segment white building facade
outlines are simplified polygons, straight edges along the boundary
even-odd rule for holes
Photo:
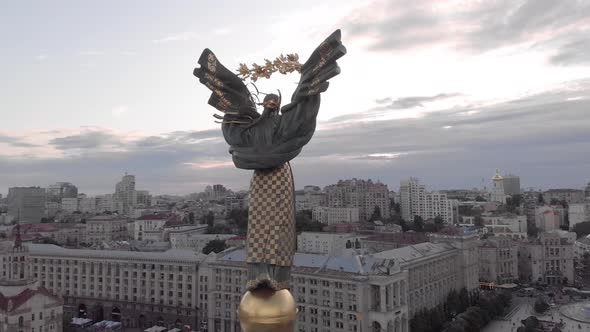
[[[355,207],[333,207],[317,206],[312,209],[312,219],[315,221],[320,222],[327,225],[347,223],[355,223],[359,222],[359,209]]]
[[[303,232],[297,236],[297,252],[331,255],[338,255],[346,249],[356,248],[358,246],[360,249],[360,240],[364,237],[359,235],[350,233],[337,233],[315,232]]]
[[[413,177],[406,180],[400,181],[400,203],[402,218],[407,221],[413,221],[415,216],[420,216],[423,220],[433,219],[439,216],[443,219],[445,223],[450,224],[454,223],[457,217],[458,201],[448,199],[447,194],[436,192],[427,192],[425,186],[420,184],[418,179]]]

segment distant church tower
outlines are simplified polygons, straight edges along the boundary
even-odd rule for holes
[[[504,189],[503,181],[504,181],[503,177],[499,174],[499,170],[497,169],[496,168],[496,173],[494,177],[492,178],[493,184],[493,186],[491,196],[491,201],[493,202],[506,203],[506,197]]]

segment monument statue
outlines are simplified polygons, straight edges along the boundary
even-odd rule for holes
[[[199,68],[195,68],[194,74],[212,93],[208,103],[224,114],[214,116],[220,121],[224,138],[230,147],[229,152],[237,168],[254,170],[250,186],[247,240],[247,289],[239,308],[240,320],[244,331],[291,331],[296,312],[295,302],[289,292],[290,275],[296,243],[294,182],[290,161],[298,155],[314,134],[320,103],[320,94],[328,89],[328,80],[341,73],[336,61],[346,53],[346,48],[342,45],[340,30],[336,30],[312,52],[311,56],[303,65],[299,64],[297,54],[282,55],[272,62],[267,59],[263,66],[253,64],[253,69],[242,63],[236,74],[224,67],[210,49],[205,49],[198,60]],[[254,82],[260,78],[269,78],[275,72],[286,74],[295,71],[301,72],[300,80],[288,104],[281,107],[281,94],[266,94],[260,103],[258,89],[253,85],[258,93],[251,93],[244,82],[249,79]],[[263,108],[261,115],[257,110],[257,105]]]

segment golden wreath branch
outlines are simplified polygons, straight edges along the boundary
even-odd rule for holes
[[[287,74],[295,71],[300,72],[302,66],[299,62],[299,57],[297,53],[284,55],[282,54],[273,61],[265,59],[265,65],[259,65],[254,62],[251,69],[245,63],[241,63],[238,70],[238,75],[243,80],[249,79],[255,83],[260,78],[270,78],[274,72],[278,72],[282,74]]]

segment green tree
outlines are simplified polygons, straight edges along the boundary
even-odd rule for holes
[[[577,223],[573,228],[573,230],[576,234],[578,238],[580,238],[589,234],[590,234],[590,221],[584,221],[586,222]]]
[[[537,198],[538,204],[543,205],[545,204],[545,201],[542,193],[539,193],[538,196],[538,200]]]
[[[479,195],[477,197],[476,195],[475,201],[478,202],[486,202],[486,199]]]
[[[194,212],[190,212],[188,216],[189,223],[191,224],[195,224],[195,216]]]
[[[204,254],[208,254],[212,252],[217,253],[218,253],[228,248],[225,241],[223,240],[214,239],[214,240],[209,241],[203,249],[202,251]]]
[[[370,218],[369,219],[370,222],[382,219],[381,210],[379,206],[375,206],[372,214]]]
[[[207,224],[209,227],[213,227],[215,218],[214,213],[211,211],[207,212],[209,213],[203,215],[201,219],[201,224]]]
[[[413,227],[412,229],[417,232],[423,232],[424,230],[424,222],[422,217],[418,215],[415,215],[414,218]]]
[[[322,232],[325,225],[319,222],[313,221],[311,211],[304,210],[297,212],[295,217],[296,221],[296,232]]]
[[[527,228],[527,235],[530,237],[537,237],[539,231],[537,227],[534,223],[531,223]]]
[[[239,234],[246,234],[247,230],[248,222],[248,209],[234,209],[230,211],[229,215],[229,219],[235,224],[238,229]]]
[[[437,215],[434,219],[434,224],[436,227],[437,231],[443,228],[444,228],[444,219],[439,215]]]
[[[549,309],[549,306],[545,300],[540,297],[535,301],[534,308],[534,310],[538,313],[542,314],[543,313]]]
[[[457,291],[453,289],[447,296],[447,308],[448,312],[452,317],[462,312],[461,307],[461,301],[459,295]]]

